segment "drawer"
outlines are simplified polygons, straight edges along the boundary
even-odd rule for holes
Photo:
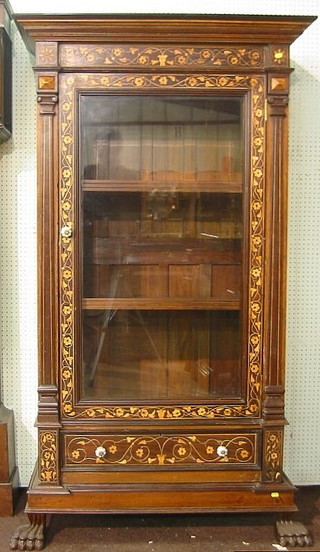
[[[80,467],[94,466],[98,469],[109,466],[124,467],[165,467],[173,469],[180,466],[199,468],[219,467],[225,469],[237,466],[257,467],[260,461],[260,431],[254,432],[234,433],[226,433],[158,434],[84,434],[68,433],[64,435],[65,466]]]

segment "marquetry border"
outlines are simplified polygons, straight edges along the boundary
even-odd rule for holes
[[[40,457],[39,475],[41,483],[52,484],[56,484],[58,481],[58,462],[57,455],[58,447],[57,443],[58,439],[58,432],[55,430],[46,430],[42,431],[39,431],[39,459]]]
[[[264,442],[265,474],[266,480],[272,482],[281,482],[282,478],[282,469],[283,447],[283,429],[279,430],[266,430],[265,433]]]
[[[190,404],[173,406],[161,405],[140,406],[136,405],[106,405],[84,408],[75,404],[74,331],[74,261],[73,238],[62,238],[60,255],[61,293],[61,371],[62,417],[75,418],[118,419],[122,418],[137,419],[194,419],[203,420],[217,418],[259,417],[261,412],[262,352],[262,336],[263,268],[264,214],[263,195],[264,183],[265,79],[261,76],[238,75],[164,74],[91,74],[61,75],[60,116],[61,142],[61,174],[60,197],[61,226],[74,226],[73,194],[76,155],[73,138],[75,134],[75,110],[76,92],[80,90],[114,91],[120,90],[148,92],[161,89],[168,92],[178,89],[183,92],[194,90],[217,90],[222,94],[230,90],[250,92],[251,110],[251,155],[250,218],[249,303],[247,404],[204,405]]]
[[[163,465],[167,466],[184,465],[210,466],[214,464],[233,465],[256,465],[257,434],[245,435],[240,434],[218,435],[207,434],[199,435],[126,435],[104,435],[83,436],[79,435],[65,435],[66,465],[95,465],[99,467],[103,465],[113,465],[118,464],[125,465],[148,466]],[[95,451],[99,448],[105,449],[104,457],[97,457]],[[226,455],[221,457],[218,453],[218,447],[226,447]]]
[[[118,45],[62,44],[60,48],[60,63],[62,67],[105,67],[109,69],[124,68],[143,70],[146,66],[156,69],[162,68],[169,70],[186,68],[195,70],[224,68],[262,68],[264,61],[264,50],[260,47],[251,46],[247,47],[241,46],[194,47],[188,46],[169,46],[163,47],[148,45]]]

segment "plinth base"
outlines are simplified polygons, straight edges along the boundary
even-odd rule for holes
[[[14,511],[14,502],[16,491],[18,488],[19,482],[18,471],[15,465],[14,429],[14,425],[13,412],[0,404],[0,445],[1,449],[0,460],[0,516],[12,516]]]

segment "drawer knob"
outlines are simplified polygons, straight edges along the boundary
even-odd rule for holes
[[[221,445],[217,447],[217,452],[218,456],[222,457],[226,457],[228,453],[228,451],[227,447]]]
[[[95,451],[95,455],[99,458],[103,458],[106,454],[106,449],[104,447],[100,446],[98,447],[97,447]]]

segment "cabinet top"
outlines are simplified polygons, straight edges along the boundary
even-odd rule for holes
[[[175,14],[107,15],[93,14],[67,15],[15,14],[14,18],[17,23],[29,49],[33,51],[35,42],[53,41],[62,42],[89,42],[93,43],[110,42],[145,42],[163,44],[169,43],[216,44],[222,43],[261,44],[275,43],[280,44],[290,44],[317,18],[313,16],[271,16],[249,15],[179,15]]]

